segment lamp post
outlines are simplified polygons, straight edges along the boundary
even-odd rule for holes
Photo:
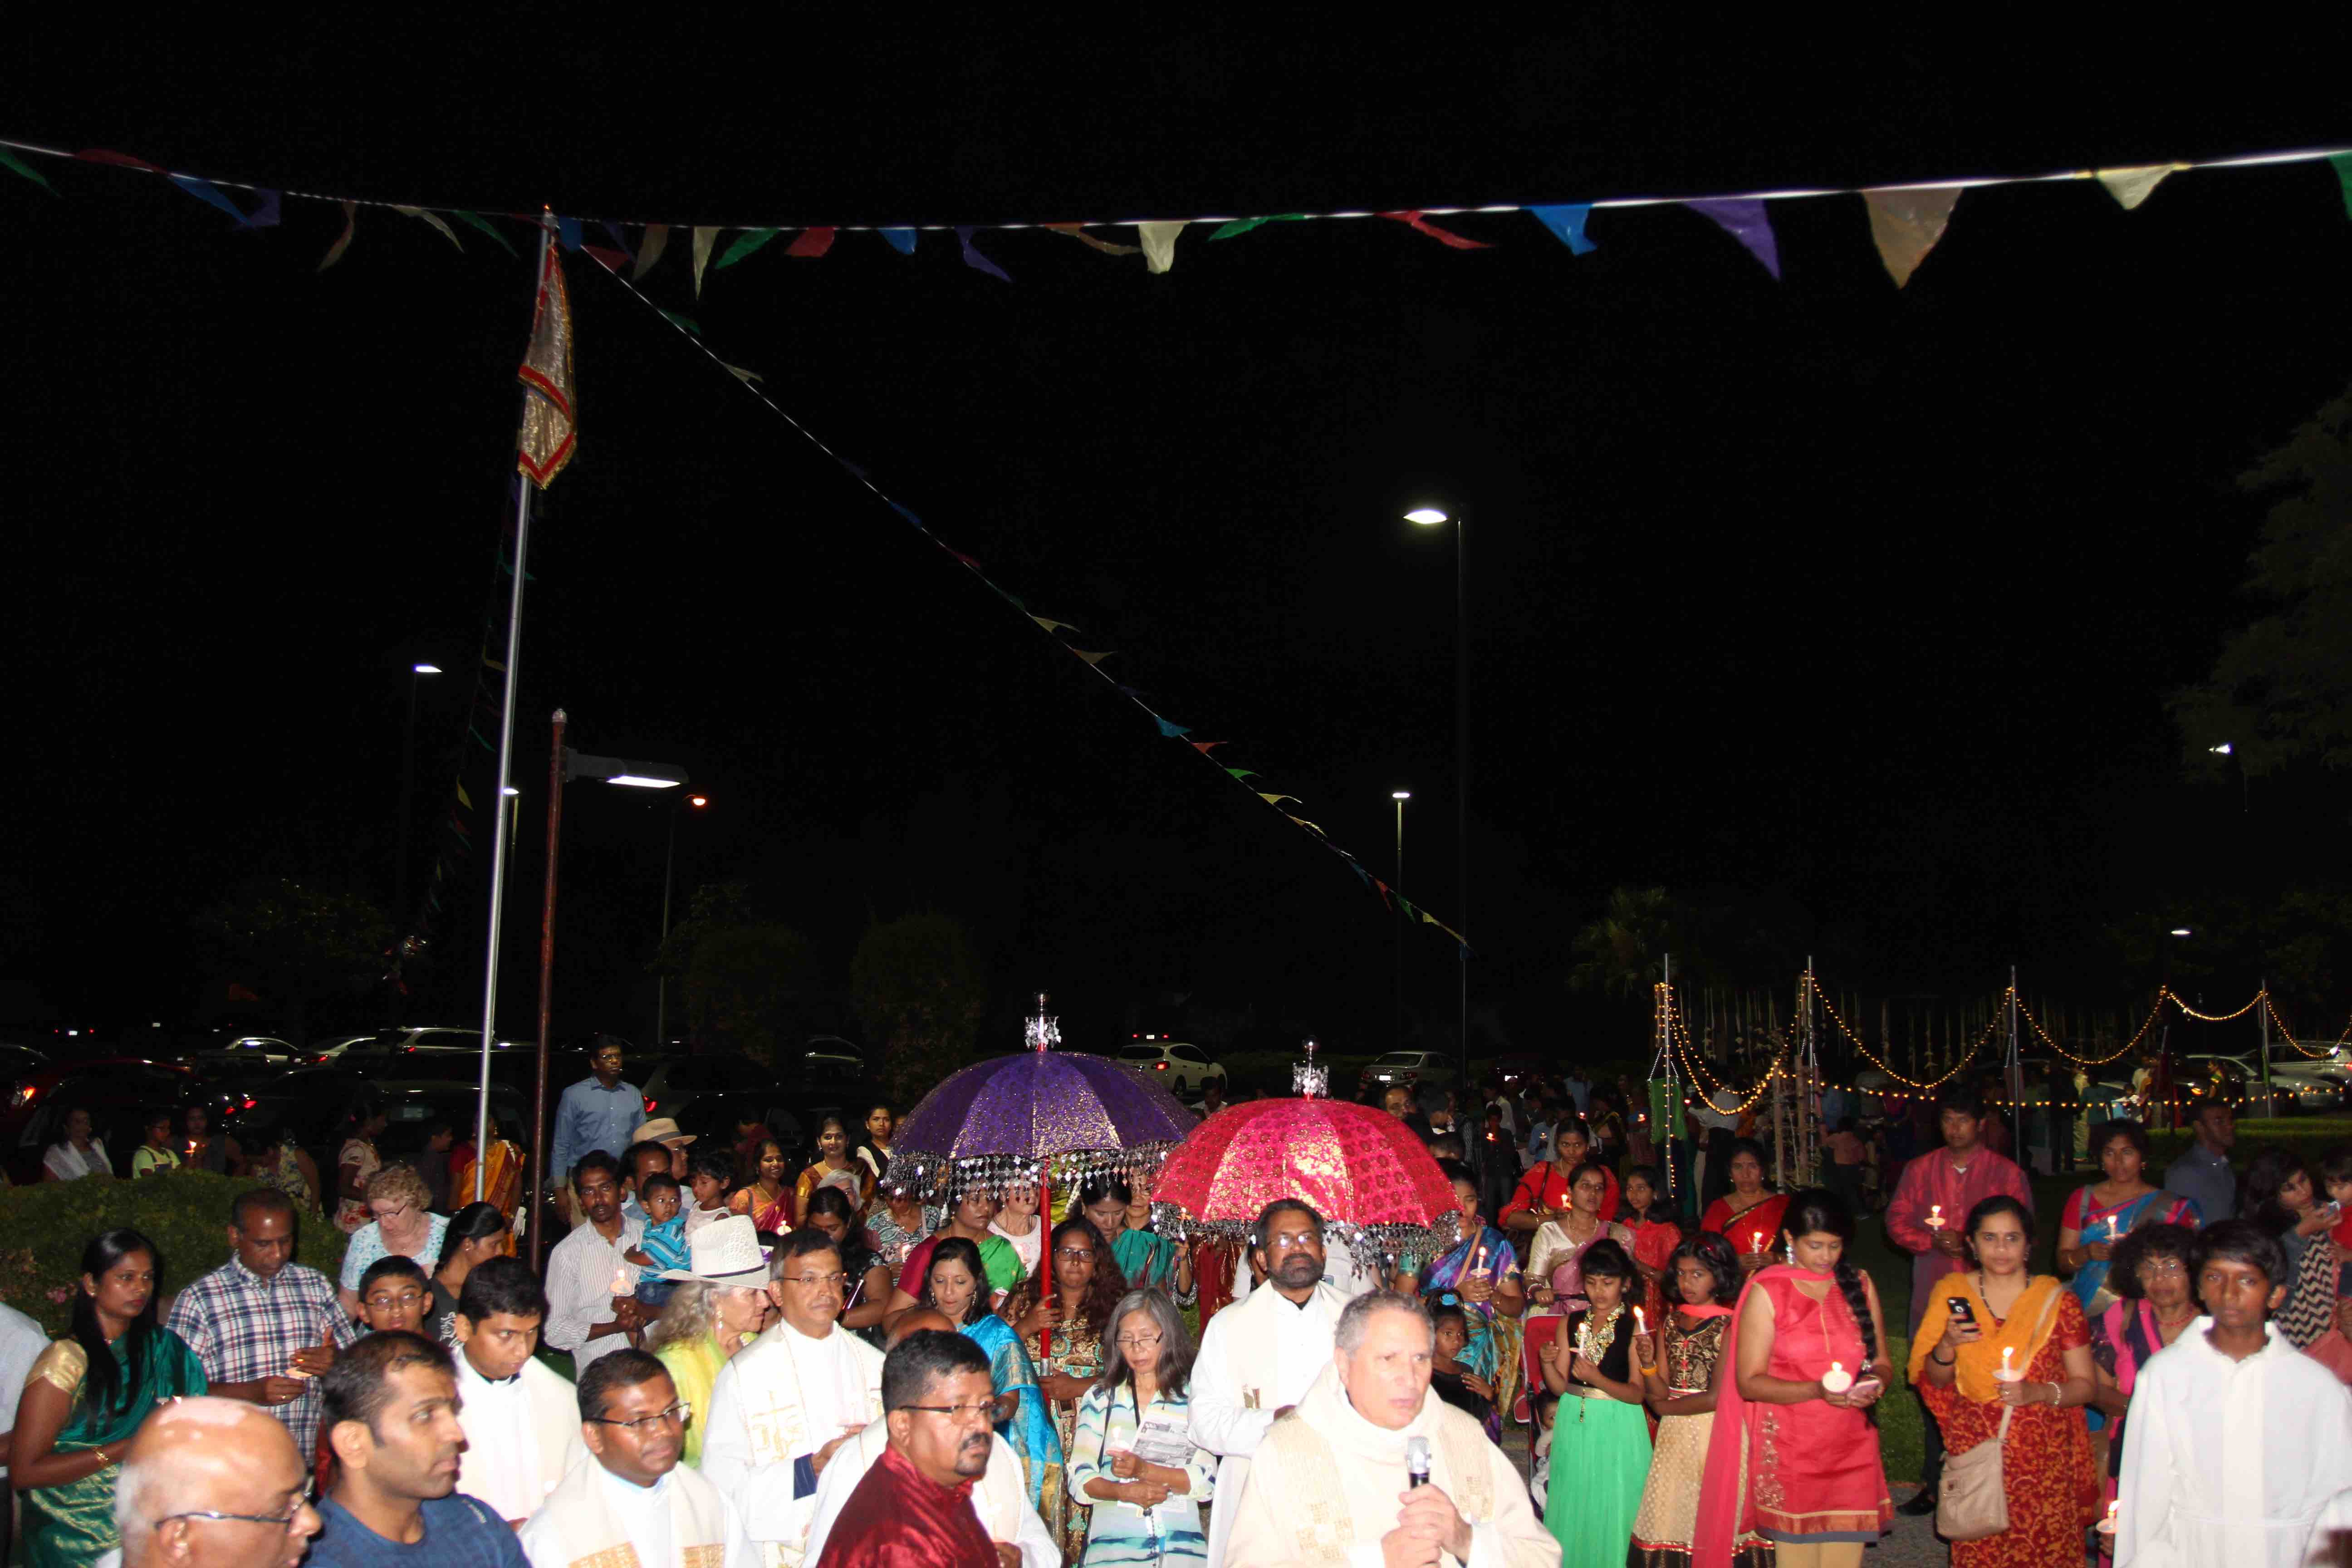
[[[1405,514],[1405,520],[1428,528],[1453,522],[1456,542],[1456,736],[1455,777],[1458,885],[1456,920],[1462,940],[1458,949],[1458,1042],[1461,1085],[1466,1095],[1469,1077],[1467,1017],[1468,904],[1467,800],[1469,790],[1469,649],[1466,611],[1466,520],[1435,507],[1420,507]]]
[[[1397,920],[1394,924],[1394,943],[1392,960],[1394,1006],[1395,1047],[1401,1050],[1404,1044],[1404,1014],[1402,1005],[1402,957],[1403,939],[1403,923]],[[1393,791],[1391,797],[1395,805],[1395,889],[1402,894],[1404,847],[1404,803],[1411,798],[1410,791]]]
[[[423,677],[443,673],[439,667],[421,661],[412,666],[404,735],[402,783],[396,839],[395,876],[392,914],[396,921],[407,920],[406,886],[409,863],[414,778],[414,740],[419,682]]]
[[[709,796],[697,794],[678,798],[670,814],[667,839],[661,925],[661,946],[665,948],[669,935],[677,821],[684,806],[700,810],[709,805]],[[667,971],[664,967],[657,972],[657,1000],[655,1049],[665,1049]]]

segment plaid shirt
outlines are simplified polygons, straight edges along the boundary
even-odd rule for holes
[[[233,1256],[226,1264],[189,1284],[173,1301],[166,1324],[200,1357],[209,1384],[244,1383],[288,1373],[295,1350],[319,1345],[322,1332],[331,1327],[338,1348],[348,1347],[359,1338],[356,1326],[341,1308],[333,1284],[321,1272],[289,1261],[273,1279],[264,1280]],[[296,1401],[265,1407],[288,1426],[307,1464],[313,1458],[321,1413],[320,1392],[313,1380]]]

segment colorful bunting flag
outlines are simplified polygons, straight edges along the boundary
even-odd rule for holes
[[[1112,656],[1114,650],[1105,650],[1097,651],[1082,649],[1072,647],[1070,651],[1091,666],[1098,667],[1101,661]]]
[[[1191,734],[1189,728],[1178,724],[1154,714],[1154,721],[1164,738],[1180,739]]]
[[[836,230],[832,227],[813,227],[805,230],[789,246],[786,253],[789,257],[811,258],[822,258],[829,251],[835,240]]]
[[[1032,615],[1031,618],[1039,626],[1049,632],[1070,631],[1076,632],[1081,629],[1068,623],[1065,623],[1046,617]]]
[[[576,217],[565,217],[558,216],[555,220],[559,242],[563,249],[575,250],[581,248],[583,238],[582,221]]]
[[[356,202],[344,200],[341,203],[345,217],[345,224],[341,232],[327,251],[317,269],[322,272],[341,259],[352,242],[355,231]]]
[[[519,255],[516,248],[502,232],[478,212],[463,209],[453,209],[450,216],[490,237],[511,256]]]
[[[1873,237],[1884,263],[1899,289],[1905,286],[1922,260],[1940,239],[1960,193],[1957,187],[1934,189],[1905,188],[1871,189],[1862,192],[1867,205]]]
[[[644,232],[632,270],[632,279],[641,279],[658,260],[666,248],[670,226],[656,223],[645,226]]]
[[[719,227],[697,226],[692,230],[692,243],[694,293],[698,298],[711,248],[719,231]]]
[[[241,227],[249,226],[247,215],[212,183],[194,176],[173,174],[168,176],[172,183],[190,195],[225,212]]]
[[[731,364],[725,364],[724,368],[748,384],[756,383],[765,379],[761,374]]]
[[[1261,799],[1273,805],[1277,805],[1286,801],[1302,804],[1296,795],[1276,792],[1257,792]]]
[[[1303,220],[1307,215],[1297,213],[1288,213],[1236,219],[1225,223],[1209,237],[1212,243],[1245,234],[1270,222],[1291,222]]]
[[[2096,171],[2095,177],[2126,211],[2134,210],[2146,200],[2157,185],[2179,165],[2161,164]]]
[[[261,199],[256,209],[247,219],[247,226],[251,229],[277,226],[281,223],[281,191],[262,187],[257,193]]]
[[[780,227],[751,228],[742,233],[720,257],[716,265],[719,269],[725,269],[764,246],[781,232]]]
[[[440,215],[419,206],[394,204],[393,210],[404,216],[425,222],[441,234],[462,253],[462,245],[448,224]]]
[[[1084,226],[1075,223],[1049,223],[1042,226],[1047,229],[1078,240],[1092,248],[1106,254],[1122,256],[1139,254],[1138,247],[1118,244],[1105,240],[1085,232]]]
[[[152,163],[109,149],[91,148],[79,151],[73,155],[79,160],[138,169],[152,174],[163,174],[168,172]]]
[[[46,177],[5,149],[0,149],[0,167],[5,167],[43,188],[53,195],[58,194]]]
[[[1455,249],[1490,248],[1486,242],[1479,242],[1430,223],[1420,209],[1407,211],[1385,212],[1377,216],[1402,223],[1412,229]]]
[[[2352,217],[2352,153],[2340,153],[2329,155],[2328,162],[2337,174],[2347,216]]]
[[[884,227],[878,231],[883,238],[902,255],[912,255],[916,249],[918,239],[918,231],[912,227]]]
[[[1590,204],[1564,204],[1531,206],[1527,210],[1571,249],[1572,254],[1580,256],[1591,253],[1598,246],[1586,236],[1586,226],[1591,208]]]
[[[1766,203],[1759,199],[1698,199],[1682,204],[1715,221],[1757,258],[1775,281],[1781,278],[1776,238],[1766,212]]]
[[[657,312],[682,330],[698,339],[702,333],[698,323],[690,317],[656,306]]]
[[[609,247],[584,243],[580,249],[617,277],[631,265],[631,258],[626,251]]]
[[[1227,768],[1223,770],[1236,781],[1256,776],[1255,771],[1244,768]]]
[[[1188,224],[1181,222],[1145,222],[1137,225],[1148,271],[1152,274],[1164,274],[1171,270],[1176,240]]]
[[[1013,280],[997,264],[978,250],[973,241],[975,226],[961,226],[955,229],[961,247],[962,258],[967,265],[1009,283]]]
[[[1208,755],[1213,748],[1227,743],[1223,741],[1211,741],[1207,742],[1193,742],[1190,743],[1204,756]]]

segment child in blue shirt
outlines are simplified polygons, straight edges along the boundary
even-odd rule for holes
[[[648,1174],[640,1184],[637,1197],[646,1213],[646,1226],[639,1245],[624,1252],[627,1261],[649,1271],[637,1281],[635,1299],[651,1309],[665,1307],[676,1283],[655,1277],[661,1270],[681,1270],[688,1268],[688,1250],[685,1234],[686,1217],[681,1209],[681,1194],[677,1181],[666,1173]]]

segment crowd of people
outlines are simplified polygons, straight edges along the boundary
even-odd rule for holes
[[[1453,1189],[1460,1226],[1431,1257],[1375,1255],[1298,1196],[1270,1203],[1240,1244],[1159,1234],[1146,1187],[1108,1173],[1058,1194],[1021,1184],[917,1196],[890,1186],[891,1109],[820,1121],[812,1148],[787,1151],[761,1126],[716,1149],[654,1120],[609,1046],[559,1103],[564,1233],[538,1273],[514,1255],[515,1208],[375,1156],[371,1108],[354,1107],[331,1183],[292,1192],[244,1151],[222,1151],[254,1179],[225,1213],[227,1259],[163,1301],[155,1244],[123,1229],[88,1243],[68,1335],[51,1342],[21,1313],[0,1319],[0,1374],[22,1384],[5,1448],[26,1568],[308,1561],[318,1568],[1024,1568],[1353,1563],[1368,1568],[1662,1568],[1856,1563],[1894,1521],[1878,1413],[1899,1379],[1925,1413],[1928,1466],[1907,1511],[1932,1512],[1961,1568],[2301,1562],[2352,1515],[2350,1150],[2318,1163],[2264,1150],[2238,1175],[2228,1107],[2202,1109],[2192,1151],[2153,1184],[2146,1131],[2126,1120],[2094,1134],[2100,1179],[2067,1196],[2054,1239],[2063,1279],[2031,1271],[2039,1225],[2024,1173],[1988,1144],[1987,1106],[1958,1083],[1936,1105],[1941,1144],[1906,1163],[1885,1206],[1885,1236],[1916,1258],[1896,1323],[1855,1254],[1859,1219],[1850,1183],[1776,1192],[1764,1146],[1711,1121],[1699,1161],[1655,1142],[1625,1086],[1539,1079],[1465,1109],[1452,1093],[1390,1089],[1381,1107],[1421,1137]],[[302,1217],[348,1233],[336,1279],[297,1261]]]

